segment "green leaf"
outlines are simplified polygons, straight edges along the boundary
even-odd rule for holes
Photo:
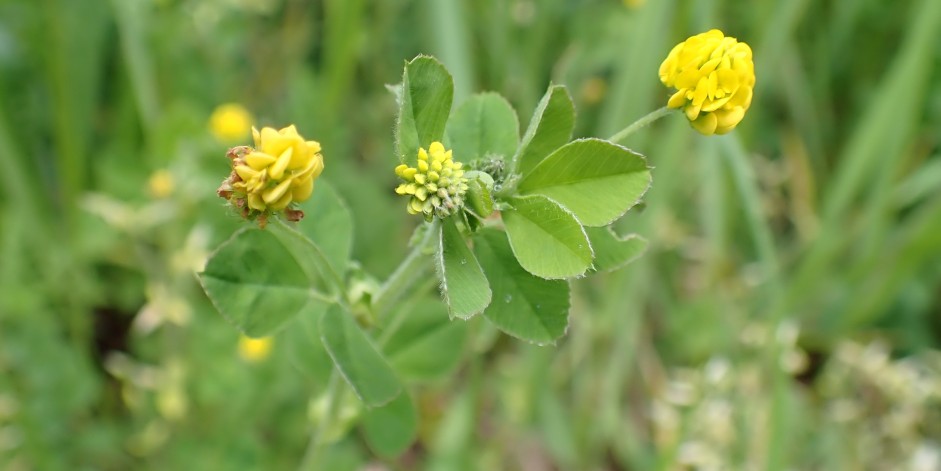
[[[317,384],[326,384],[333,369],[333,362],[324,347],[320,335],[319,327],[320,319],[330,305],[325,303],[313,303],[286,326],[277,339],[284,338],[288,348],[290,361],[297,369],[306,374]]]
[[[453,79],[445,67],[434,58],[427,56],[418,56],[406,64],[403,76],[402,88],[398,90],[399,112],[396,125],[396,148],[400,161],[414,165],[419,147],[427,148],[434,141],[442,141],[453,98]]]
[[[456,368],[463,355],[468,339],[468,325],[464,322],[449,321],[445,306],[438,300],[425,300],[412,307],[401,307],[409,312],[392,313],[391,319],[401,315],[405,316],[403,322],[391,337],[385,342],[383,350],[395,370],[402,378],[419,381],[432,381],[446,376]]]
[[[364,436],[369,447],[378,455],[385,458],[395,458],[406,450],[416,440],[418,425],[418,417],[412,400],[408,392],[404,392],[386,405],[370,409],[365,412],[362,423]]]
[[[490,279],[493,290],[493,301],[484,312],[484,316],[504,332],[524,340],[538,344],[552,344],[565,333],[568,323],[569,299],[570,290],[567,280],[546,280],[530,274],[519,265],[503,232],[493,229],[482,229],[475,241],[475,250]]]
[[[211,255],[203,272],[198,274],[199,280],[216,309],[230,322],[249,337],[260,337],[268,335],[303,310],[315,303],[332,300],[334,291],[324,270],[328,270],[319,250],[315,245],[296,232],[274,223],[266,230],[247,228],[237,232]]]
[[[297,225],[299,231],[317,244],[335,273],[341,276],[346,272],[351,253],[353,241],[353,219],[350,210],[331,184],[323,180],[318,180],[315,185],[315,190],[310,199],[299,206],[305,213],[304,218]]]
[[[592,264],[593,255],[592,248],[584,230],[572,213],[547,197],[538,195],[512,198],[508,201],[512,208],[504,210],[502,216],[513,252],[522,267],[532,274],[542,278],[555,279],[574,277],[584,274]]]
[[[394,372],[385,359],[372,343],[368,336],[360,328],[351,315],[338,305],[334,305],[321,317],[320,326],[321,338],[326,349],[337,368],[362,401],[369,407],[377,407],[388,403],[401,393],[402,387]]]
[[[597,272],[607,272],[619,269],[639,258],[646,251],[648,244],[647,240],[636,234],[630,234],[621,238],[609,227],[593,227],[585,229],[593,248],[595,256],[593,269]]]
[[[573,132],[575,120],[575,111],[573,102],[566,88],[560,85],[551,85],[535,110],[521,144],[513,160],[515,172],[521,175],[526,175],[536,167],[544,158],[569,141]]]
[[[448,123],[446,133],[455,160],[466,163],[488,156],[497,156],[509,158],[516,152],[519,141],[519,122],[515,111],[502,95],[491,92],[474,95],[467,100],[456,110],[453,117]]]
[[[650,185],[651,175],[643,156],[621,146],[599,139],[584,139],[574,141],[556,150],[520,181],[518,191],[522,194],[540,194],[548,197],[572,211],[584,226],[605,226],[621,216],[639,201]]]
[[[493,212],[494,207],[491,190],[494,184],[493,178],[485,172],[472,170],[465,173],[465,177],[467,180],[468,189],[465,195],[467,205],[467,209],[480,218],[486,218]]]
[[[460,233],[455,224],[455,217],[442,221],[436,261],[441,283],[441,293],[448,307],[450,316],[466,319],[482,311],[491,302],[491,290],[487,279],[472,251],[468,247],[464,238]]]

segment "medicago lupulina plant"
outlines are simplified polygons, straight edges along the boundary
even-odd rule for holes
[[[416,432],[416,411],[402,381],[451,370],[460,358],[463,342],[448,337],[402,356],[402,346],[419,340],[408,335],[430,329],[409,327],[409,321],[460,324],[478,315],[506,334],[539,345],[553,344],[568,330],[571,280],[620,268],[642,254],[648,242],[636,235],[618,236],[608,227],[638,203],[651,185],[651,171],[643,156],[615,142],[674,109],[681,110],[696,130],[707,135],[729,132],[742,118],[751,101],[754,73],[749,47],[715,30],[692,37],[674,48],[659,70],[662,83],[677,90],[664,106],[607,140],[594,138],[572,140],[575,110],[565,86],[550,85],[521,137],[516,111],[497,93],[473,95],[452,112],[453,81],[445,67],[432,57],[419,56],[406,64],[401,84],[392,87],[399,109],[395,130],[397,192],[407,213],[423,219],[412,240],[411,252],[384,283],[374,282],[349,260],[352,223],[348,211],[334,190],[317,179],[325,167],[319,143],[305,140],[294,126],[254,130],[254,146],[233,147],[228,154],[233,170],[217,192],[243,217],[256,223],[237,232],[212,254],[199,278],[217,309],[247,337],[268,337],[291,321],[291,331],[300,331],[309,358],[330,358],[319,435],[338,417],[342,376],[363,405],[364,436],[378,454],[395,455],[411,444]],[[434,279],[450,318],[428,318],[416,305],[416,295]],[[397,420],[395,433],[388,433],[390,416]],[[306,217],[298,206],[310,198]]]

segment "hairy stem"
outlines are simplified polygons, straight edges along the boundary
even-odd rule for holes
[[[665,106],[642,117],[622,130],[610,137],[608,140],[612,142],[617,143],[625,139],[637,131],[674,111],[674,110]]]
[[[426,232],[420,242],[414,246],[411,252],[388,278],[373,298],[372,305],[375,316],[380,319],[413,284],[421,278],[428,268],[426,248],[435,240],[438,229],[439,222],[436,220],[426,227]]]

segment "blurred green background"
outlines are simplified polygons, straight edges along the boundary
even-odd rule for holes
[[[665,102],[670,93],[658,81],[657,68],[674,43],[714,27],[753,46],[756,64],[756,97],[744,121],[730,136],[705,138],[696,134],[678,113],[627,140],[656,168],[645,206],[619,222],[618,231],[639,233],[652,242],[647,255],[619,273],[577,282],[569,335],[556,347],[533,347],[508,338],[471,337],[453,374],[412,387],[421,416],[418,443],[398,458],[376,458],[355,426],[356,405],[328,451],[325,469],[716,470],[722,469],[885,470],[941,470],[941,4],[936,0],[689,0],[323,0],[0,0],[0,468],[11,470],[82,469],[296,469],[318,415],[316,398],[323,381],[298,369],[290,343],[274,337],[271,352],[239,353],[239,336],[210,305],[193,277],[208,252],[243,224],[213,193],[228,171],[225,149],[250,138],[227,142],[212,133],[209,116],[222,103],[242,104],[260,126],[296,123],[302,135],[323,143],[325,177],[348,202],[356,224],[353,256],[381,280],[399,263],[416,220],[392,192],[394,99],[384,86],[399,82],[404,61],[421,52],[436,55],[454,74],[456,103],[477,91],[498,90],[518,108],[523,126],[550,81],[568,86],[578,106],[577,135],[607,137]]]

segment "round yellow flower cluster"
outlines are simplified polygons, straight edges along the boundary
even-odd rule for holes
[[[417,168],[402,164],[395,168],[395,174],[405,181],[395,189],[397,194],[411,196],[406,210],[411,214],[422,213],[427,221],[436,216],[444,219],[463,207],[463,199],[468,187],[461,162],[454,162],[451,149],[446,151],[440,142],[435,141],[431,143],[427,152],[423,147],[418,150]]]
[[[211,115],[209,124],[210,130],[217,140],[225,143],[236,142],[247,136],[248,132],[251,127],[252,117],[249,111],[241,105],[236,103],[227,103],[217,107]]]
[[[745,43],[724,35],[721,31],[715,29],[693,36],[674,47],[659,68],[660,80],[667,86],[679,90],[669,99],[668,108],[682,108],[694,128],[704,135],[729,133],[742,120],[752,100],[755,77],[751,48]]]
[[[238,351],[239,355],[244,361],[252,363],[257,363],[267,359],[270,354],[273,347],[273,337],[251,338],[243,335],[239,337],[238,346]]]
[[[321,173],[324,167],[320,144],[315,141],[306,141],[298,133],[294,125],[277,130],[265,126],[260,132],[252,127],[255,147],[242,146],[230,149],[228,155],[231,160],[232,172],[219,189],[217,193],[239,209],[243,217],[250,219],[261,216],[260,224],[264,225],[268,214],[284,210],[289,220],[299,220],[304,214],[300,211],[287,209],[288,205],[308,200],[313,190],[314,181]]]

